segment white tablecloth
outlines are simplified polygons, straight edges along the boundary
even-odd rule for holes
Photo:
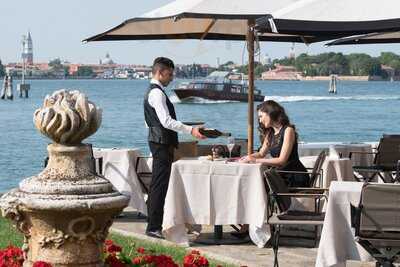
[[[327,156],[322,167],[323,180],[322,187],[324,188],[328,188],[332,181],[354,181],[352,166],[352,161],[348,158],[337,158]],[[306,168],[312,168],[315,164],[317,156],[307,156],[299,158]]]
[[[363,183],[357,182],[337,182],[335,181],[331,183],[327,208],[317,255],[316,267],[326,267],[333,266],[337,267],[342,266],[344,267],[346,260],[351,260],[368,261],[372,260],[368,253],[359,245],[354,241],[354,230],[351,225],[350,203],[357,207],[359,202]]]
[[[140,153],[139,149],[112,149],[94,148],[93,150],[95,158],[99,157],[103,157],[103,175],[110,181],[117,191],[122,194],[130,196],[130,201],[129,206],[146,215],[147,215],[147,208],[138,178],[135,171],[136,160]]]
[[[259,247],[263,247],[270,237],[268,230],[265,224],[267,217],[267,197],[262,174],[262,168],[261,164],[226,163],[222,161],[212,161],[197,159],[183,159],[173,163],[171,175],[164,208],[163,228],[166,239],[181,244],[188,245],[188,238],[185,231],[185,223],[192,224],[213,225],[250,224],[250,237]]]

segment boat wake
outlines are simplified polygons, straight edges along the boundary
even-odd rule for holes
[[[264,102],[266,100],[273,100],[279,102],[295,102],[316,101],[329,101],[350,100],[363,101],[378,100],[376,101],[383,100],[400,100],[400,96],[375,95],[367,95],[363,96],[265,96]]]
[[[181,100],[175,95],[171,95],[169,98],[172,103],[186,103],[205,104],[209,104],[228,103],[232,103],[239,102],[239,101],[221,100],[212,100],[196,97],[192,97],[184,99],[186,100]]]

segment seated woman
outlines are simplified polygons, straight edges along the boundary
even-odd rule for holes
[[[253,163],[261,163],[285,171],[292,171],[307,172],[307,171],[303,164],[300,162],[298,154],[298,136],[296,132],[295,127],[290,121],[283,107],[276,102],[271,100],[268,100],[257,106],[259,123],[260,123],[260,131],[262,146],[259,152],[241,158],[240,162]],[[289,187],[308,187],[310,178],[308,174],[281,173],[281,176],[286,182]],[[248,226],[246,225],[242,227],[240,232],[232,233],[236,237],[242,238],[246,236],[248,232]],[[270,154],[271,158],[266,158],[266,154]]]
[[[241,162],[256,163],[261,163],[270,166],[275,167],[280,170],[306,172],[306,169],[299,159],[298,152],[298,137],[294,125],[290,123],[289,119],[283,107],[273,100],[268,100],[257,106],[259,122],[260,124],[260,133],[263,138],[260,151],[244,157],[241,160]],[[282,173],[281,175],[285,180],[289,187],[308,187],[310,178],[308,174],[302,174]],[[271,154],[271,158],[266,158],[267,153]]]

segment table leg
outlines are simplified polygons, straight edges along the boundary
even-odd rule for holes
[[[215,225],[214,228],[214,239],[217,244],[222,238],[223,236],[223,226],[221,225]]]

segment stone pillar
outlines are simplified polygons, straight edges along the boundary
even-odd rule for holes
[[[24,235],[25,267],[31,267],[35,261],[44,261],[50,263],[54,267],[98,267],[103,266],[101,255],[103,244],[115,216],[119,214],[128,203],[130,198],[114,191],[111,184],[103,177],[99,176],[93,172],[91,158],[91,146],[82,144],[82,140],[97,131],[101,122],[101,111],[82,94],[77,91],[69,92],[62,90],[46,97],[43,107],[34,112],[34,122],[39,131],[52,139],[53,143],[48,146],[49,162],[45,169],[37,175],[27,178],[20,183],[19,188],[12,190],[0,198],[0,206],[4,217],[8,218],[14,221],[17,227]]]

